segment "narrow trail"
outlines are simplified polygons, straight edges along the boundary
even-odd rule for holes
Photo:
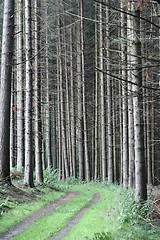
[[[74,197],[78,195],[78,193],[69,191],[65,197],[57,200],[47,205],[43,208],[37,211],[30,216],[29,216],[22,221],[6,232],[2,234],[0,234],[0,240],[7,240],[17,235],[23,231],[24,230],[25,230],[32,225],[34,221],[36,221],[41,218],[45,215],[47,215],[54,211],[57,206],[65,204],[68,201]]]
[[[79,211],[67,224],[67,226],[60,230],[58,234],[50,239],[51,240],[59,240],[65,237],[66,237],[66,236],[71,229],[83,216],[88,209],[93,205],[99,201],[101,196],[99,195],[101,194],[95,193],[93,198],[91,202],[86,206]]]

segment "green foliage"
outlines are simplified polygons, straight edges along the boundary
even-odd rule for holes
[[[61,191],[65,190],[64,187],[60,187],[58,184],[58,180],[59,172],[58,170],[48,169],[48,168],[44,170],[43,174],[44,180],[44,184],[48,185],[51,189],[53,189],[57,191]]]
[[[66,179],[66,183],[69,185],[75,185],[84,184],[87,182],[85,181],[84,181],[77,179],[73,177],[70,177]]]
[[[76,186],[73,188],[80,187],[86,191],[87,187],[91,191],[100,193],[101,197],[100,201],[90,208],[80,221],[75,225],[64,239],[64,240],[68,240],[72,239],[77,240],[81,239],[82,240],[86,239],[91,240],[102,239],[117,240],[159,240],[159,234],[158,230],[154,229],[143,220],[144,217],[148,222],[149,218],[149,204],[147,203],[140,207],[134,200],[135,194],[133,190],[128,189],[126,190],[116,185],[110,184],[107,182],[102,183],[98,181],[97,183],[91,182],[82,186]],[[78,231],[78,236],[76,235]]]
[[[128,190],[126,193],[125,197],[122,203],[121,204],[119,217],[118,219],[120,223],[120,228],[122,228],[129,223],[131,225],[133,225],[137,223],[142,220],[142,218],[148,222],[150,220],[150,216],[151,212],[150,213],[149,206],[150,206],[149,202],[147,202],[142,205],[138,203],[134,200],[134,193],[132,190]]]
[[[48,169],[44,170],[43,177],[44,175],[44,183],[48,185],[53,186],[57,183],[58,179],[58,171],[56,170],[46,168]]]
[[[120,224],[120,228],[129,223],[130,220],[132,225],[133,224],[134,224],[137,219],[138,209],[135,202],[134,197],[134,193],[129,191],[130,192],[126,192],[125,200],[124,198],[123,200],[120,204],[120,211],[118,221],[119,219]],[[132,220],[134,221],[131,221]]]
[[[91,240],[113,240],[112,236],[110,232],[104,232],[100,233],[95,233],[93,238],[90,238],[86,237],[86,239]]]
[[[8,196],[5,200],[1,200],[0,203],[0,216],[2,216],[2,215],[6,210],[10,209],[11,205],[10,207],[9,198]]]
[[[157,229],[153,229],[148,223],[150,222],[150,218],[152,213],[150,209],[150,203],[149,201],[143,204],[138,203],[134,200],[135,198],[134,191],[132,190],[126,190],[123,200],[120,205],[119,211],[119,215],[118,219],[119,223],[118,231],[120,235],[124,234],[123,238],[119,239],[126,240],[150,240],[154,239],[155,240],[159,240],[159,230]]]
[[[11,172],[10,177],[11,175],[11,180],[13,180],[22,181],[24,178],[24,170],[23,166],[22,168],[17,170],[16,166],[15,168],[11,168]]]

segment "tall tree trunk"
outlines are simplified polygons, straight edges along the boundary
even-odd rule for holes
[[[151,136],[152,142],[155,138],[155,109],[154,96],[153,98],[154,94],[154,90],[152,90],[152,99],[151,114]],[[151,154],[152,170],[152,176],[153,180],[152,181],[154,185],[155,181],[155,145],[153,141],[152,143],[151,150]],[[153,83],[154,79],[152,79],[152,87],[154,83],[154,81]]]
[[[126,65],[127,58],[126,57],[126,49],[127,51],[125,39],[126,39],[126,15],[123,13],[121,13],[121,64],[122,68],[121,72],[122,76],[122,79],[124,79],[124,82],[122,82],[122,113],[123,123],[122,121],[123,127],[123,186],[126,187],[128,186],[128,115],[127,96],[127,85],[126,81],[127,77],[127,73],[125,69]],[[124,3],[125,2],[121,1],[121,9],[124,9]]]
[[[76,164],[76,130],[75,113],[75,93],[74,95],[75,89],[74,82],[73,61],[73,38],[72,31],[73,27],[71,27],[70,30],[70,68],[71,90],[71,102],[70,106],[71,110],[71,141],[72,153],[73,171],[73,175],[75,179],[77,175]]]
[[[3,24],[2,47],[1,70],[1,74],[0,97],[1,101],[0,108],[0,160],[0,182],[4,183],[5,182],[9,184],[11,183],[10,176],[10,110],[11,92],[12,60],[13,52],[14,38],[13,40],[14,32],[14,0],[5,0],[4,3],[4,13]]]
[[[132,19],[133,26],[132,41],[132,50],[131,54],[132,70],[133,87],[132,88],[134,94],[133,99],[134,120],[134,124],[135,146],[135,180],[136,190],[137,200],[141,201],[145,201],[147,198],[146,176],[145,165],[144,144],[143,127],[142,96],[142,71],[141,52],[140,31],[140,10],[136,10],[136,8],[135,3],[131,3],[131,10],[136,17]]]
[[[107,114],[108,132],[107,131],[108,139],[108,176],[108,180],[109,182],[113,182],[114,178],[113,172],[114,174],[113,156],[113,129],[112,106],[112,87],[111,78],[108,74],[107,76],[107,105],[108,103],[107,110]],[[109,6],[108,8],[109,1],[107,0],[106,3],[107,3],[106,10],[106,37],[107,39],[106,44],[106,48],[107,68],[107,73],[110,69],[110,65],[109,58],[110,60],[109,45]]]
[[[149,99],[147,99],[146,106],[146,137],[147,141],[146,144],[147,160],[147,183],[152,185],[152,169],[151,154],[149,153],[151,153],[150,149],[151,151],[150,144],[151,140],[150,131],[150,121],[149,114],[150,110],[149,105]],[[150,97],[149,96],[149,92],[147,88],[146,90],[146,96]],[[148,77],[146,77],[146,85],[148,85]]]
[[[117,166],[116,151],[116,100],[115,102],[116,90],[115,83],[113,80],[112,85],[112,108],[113,106],[112,114],[113,130],[113,182],[116,182],[114,183],[118,182],[117,170]]]
[[[53,103],[53,107],[51,109],[51,124],[50,122],[51,128],[51,156],[52,160],[53,170],[56,170],[57,168],[57,148],[56,150],[57,142],[57,136],[56,125],[57,127],[56,122],[57,122],[56,113],[56,106],[57,108],[56,103],[57,98],[56,91],[57,93],[57,88],[56,86],[55,92],[53,94],[52,101]]]
[[[51,137],[50,114],[50,95],[50,89],[49,72],[49,60],[48,62],[49,55],[49,51],[48,34],[48,28],[46,28],[46,60],[45,58],[46,64],[46,98],[45,119],[45,133],[46,131],[45,137],[45,141],[46,153],[47,163],[48,169],[51,169],[52,167],[51,150]],[[47,19],[48,10],[46,6],[46,17]],[[46,22],[48,21],[46,18]]]
[[[134,130],[133,111],[133,101],[132,84],[130,83],[128,83],[128,145],[129,163],[129,187],[132,187],[132,189],[135,185],[135,162],[134,145]],[[131,83],[132,81],[132,73],[131,56],[130,54],[132,50],[132,38],[131,40],[132,34],[133,29],[132,31],[133,26],[131,24],[131,16],[128,15],[127,18],[127,50],[128,54],[127,59],[128,69],[131,69],[129,70],[128,71],[128,79]]]
[[[99,22],[100,20],[99,27],[99,49],[99,57],[100,61],[99,63],[101,72],[100,73],[100,93],[101,117],[101,153],[102,171],[102,180],[105,181],[106,179],[106,149],[105,132],[105,114],[104,97],[104,77],[103,72],[104,68],[103,61],[103,35],[102,24],[103,18],[102,5],[100,2],[99,9],[99,18],[100,16]]]
[[[152,167],[151,149],[151,138],[152,130],[151,132],[152,120],[152,116],[150,119],[150,109],[152,112],[152,103],[151,105],[150,102],[153,99],[150,99],[149,94],[150,92],[148,88],[146,88],[146,100],[147,98],[146,105],[146,141],[146,146],[147,164],[147,183],[151,185],[153,184]],[[152,74],[152,76],[150,76],[149,68],[146,68],[146,72],[145,76],[146,80],[146,86],[150,85],[148,84],[150,83],[148,82],[153,80],[150,78],[154,78]],[[153,17],[154,15],[154,9],[153,11],[154,2],[152,6],[151,4],[151,21],[154,21]],[[152,33],[154,30],[152,24],[150,30]],[[153,47],[153,42],[151,45],[151,50]],[[154,95],[155,94],[151,95],[154,96]],[[154,116],[154,115],[155,114],[151,115]],[[150,122],[151,119],[151,123]]]
[[[67,155],[69,164],[70,172],[70,176],[73,177],[73,162],[72,155],[71,138],[71,120],[69,104],[69,82],[67,60],[67,54],[66,37],[66,32],[64,29],[64,64],[65,84],[65,94],[65,117],[66,119],[65,124],[66,132],[67,150]]]
[[[58,166],[59,172],[58,179],[60,180],[62,176],[62,143],[61,139],[62,141],[61,132],[61,112],[60,95],[60,73],[59,68],[60,70],[59,63],[60,65],[59,60],[59,42],[57,45],[57,90],[58,94],[57,99],[57,119],[58,135]],[[59,35],[58,38],[60,37]]]
[[[66,178],[70,177],[69,176],[69,170],[68,161],[67,150],[66,133],[65,122],[64,105],[64,99],[63,82],[63,75],[62,64],[62,60],[61,39],[60,22],[60,16],[58,19],[58,27],[59,45],[59,58],[60,76],[60,92],[61,114],[61,122],[62,140],[62,157],[64,160],[64,169]]]
[[[23,59],[23,0],[18,0],[17,3],[17,33],[18,31],[17,40],[17,169],[20,170],[24,167],[24,129],[24,110],[23,88],[24,84],[23,83],[23,75],[22,77],[23,71],[22,65]]]
[[[82,130],[83,125],[83,121],[82,104],[82,87],[81,70],[81,50],[80,46],[81,42],[80,34],[81,31],[80,26],[81,28],[80,21],[78,22],[77,31],[77,89],[78,107],[78,119],[77,123],[78,127],[78,144],[79,168],[79,179],[82,180],[84,179],[84,164],[83,147],[83,130]],[[79,3],[78,11],[79,17],[80,15],[80,5]]]
[[[80,0],[80,5],[81,23],[81,51],[82,69],[82,83],[83,101],[83,116],[84,134],[84,147],[85,165],[85,177],[88,182],[90,179],[90,171],[88,149],[88,144],[87,127],[87,121],[86,104],[86,100],[85,79],[85,70],[84,53],[84,33],[83,16],[83,0]]]
[[[123,138],[122,123],[122,84],[120,81],[119,86],[119,118],[120,126],[119,130],[120,134],[120,183],[122,186],[123,182]],[[120,75],[120,70],[119,73]]]
[[[33,154],[32,143],[33,145],[32,138],[32,133],[33,135],[32,128],[32,61],[31,63],[32,55],[32,47],[31,28],[31,0],[25,0],[25,25],[26,49],[26,104],[25,123],[25,167],[24,180],[24,184],[29,186],[32,187],[34,186],[33,181]]]
[[[41,1],[39,0],[35,0],[35,154],[36,174],[36,181],[39,183],[43,182],[43,178],[42,161],[42,132],[41,113],[41,82],[40,55],[40,27],[41,21],[40,23],[41,9]]]
[[[10,124],[10,168],[14,168],[16,165],[16,150],[15,152],[16,144],[16,140],[15,142],[16,135],[15,122],[16,124],[15,120],[16,116],[16,112],[17,108],[15,104],[15,86],[14,73],[12,70],[12,75],[11,92],[11,107]]]
[[[98,66],[98,31],[97,14],[97,3],[95,3],[95,123],[94,132],[95,152],[94,154],[95,158],[95,162],[94,178],[95,182],[98,178],[98,102],[99,104],[98,99],[99,95],[98,94],[98,70],[97,72]]]

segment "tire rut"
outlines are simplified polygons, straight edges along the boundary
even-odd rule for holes
[[[58,232],[56,236],[54,236],[49,240],[59,240],[65,237],[66,237],[66,236],[71,229],[83,216],[88,209],[93,205],[99,201],[101,196],[99,195],[101,194],[95,193],[93,198],[91,202],[86,206],[79,211],[67,224],[67,226],[62,229]]]
[[[68,201],[74,197],[78,195],[78,193],[69,191],[65,197],[60,199],[55,200],[55,201],[47,205],[43,208],[37,211],[30,216],[29,216],[22,221],[6,232],[2,234],[0,234],[0,240],[6,240],[10,239],[15,236],[22,232],[24,230],[25,230],[29,227],[36,221],[44,216],[49,214],[55,210],[55,208],[66,203]]]

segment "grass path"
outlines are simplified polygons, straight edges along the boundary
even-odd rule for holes
[[[45,206],[44,208],[40,209],[32,214],[33,215],[29,216],[19,223],[12,228],[8,231],[0,235],[0,239],[3,240],[7,240],[12,238],[31,226],[32,224],[40,218],[44,216],[49,214],[54,211],[57,206],[64,204],[72,198],[78,195],[77,194],[76,192],[68,192],[66,196],[63,198],[57,200]]]
[[[79,193],[79,195],[73,198],[64,204],[57,207],[54,212],[52,212],[48,215],[45,216],[33,223],[31,227],[24,231],[20,234],[10,239],[15,240],[22,240],[26,239],[31,240],[37,239],[42,240],[46,240],[51,238],[51,237],[56,235],[60,230],[61,229],[66,226],[66,225],[74,216],[75,215],[92,200],[94,194],[90,191],[84,192],[84,190],[80,188],[74,191]]]
[[[59,239],[68,240],[109,240],[160,240],[160,230],[152,228],[146,223],[138,218],[131,205],[133,201],[133,191],[123,189],[119,186],[113,185],[109,185],[106,183],[97,183],[79,184],[78,182],[73,184],[61,182],[59,184],[60,188],[69,190],[73,194],[71,198],[62,198],[66,200],[59,205],[56,205],[47,210],[43,209],[44,213],[39,215],[36,219],[26,226],[27,228],[19,234],[13,237],[7,238],[0,238],[0,239],[25,240],[61,240]]]
[[[64,238],[61,239],[66,240],[112,240],[160,240],[160,229],[153,228],[148,224],[142,220],[140,220],[134,211],[134,206],[133,208],[129,205],[133,200],[133,194],[130,193],[130,190],[126,190],[118,186],[113,185],[109,185],[101,183],[90,183],[90,184],[82,186],[83,191],[87,191],[87,187],[91,191],[97,192],[101,195],[101,199],[87,211],[77,224],[76,224]]]
[[[0,206],[3,206],[3,201],[4,197],[6,197],[5,204],[7,208],[7,211],[2,210],[2,207],[0,210],[0,238],[1,240],[1,235],[6,232],[25,219],[25,218],[30,216],[35,212],[43,208],[48,204],[61,198],[65,196],[66,193],[61,191],[56,191],[52,189],[49,187],[40,186],[33,189],[24,189],[23,187],[19,188],[11,186],[12,187],[6,187],[0,188]],[[1,197],[2,194],[2,199]]]
[[[118,218],[119,214],[118,209],[119,211],[119,203],[121,199],[121,195],[119,194],[119,190],[116,186],[112,186],[102,187],[102,185],[89,184],[88,186],[86,185],[80,187],[85,191],[89,188],[91,192],[92,191],[96,192],[101,195],[101,199],[87,211],[84,215],[80,220],[63,239],[68,240],[75,240],[92,239],[96,233],[108,232],[106,236],[110,236],[110,233],[114,233],[113,235],[117,236],[115,229],[116,230],[117,230],[119,226]],[[100,237],[96,239],[104,239]],[[116,238],[114,239],[118,240],[121,238]],[[107,239],[112,239],[111,237]]]

